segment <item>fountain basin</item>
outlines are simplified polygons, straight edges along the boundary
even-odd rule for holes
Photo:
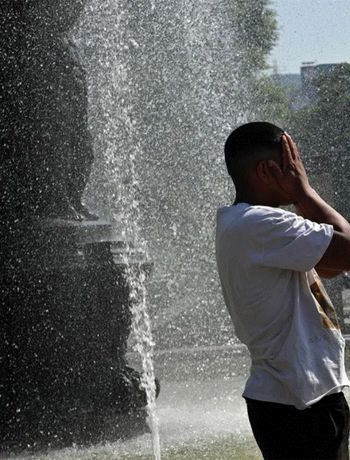
[[[94,442],[125,437],[147,430],[145,410],[146,398],[140,382],[140,373],[128,365],[126,357],[127,345],[131,324],[129,289],[124,273],[125,264],[123,254],[126,244],[115,235],[110,224],[104,221],[80,222],[54,219],[44,221],[19,224],[3,251],[2,284],[3,288],[1,334],[3,339],[0,353],[2,378],[0,384],[1,450],[16,450],[26,447],[61,446]],[[135,251],[129,262],[141,272],[149,273],[152,264]]]

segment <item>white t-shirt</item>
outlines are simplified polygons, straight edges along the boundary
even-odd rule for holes
[[[216,251],[218,268],[225,301],[232,319],[237,337],[248,347],[252,361],[251,372],[242,396],[254,399],[292,405],[300,409],[307,407],[328,394],[340,391],[349,384],[344,365],[344,340],[337,325],[334,309],[313,268],[321,258],[333,237],[333,226],[326,224],[318,224],[283,209],[240,203],[234,206],[219,208],[217,216]]]

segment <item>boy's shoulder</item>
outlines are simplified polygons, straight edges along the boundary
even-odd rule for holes
[[[290,211],[277,207],[273,207],[261,205],[252,205],[245,203],[239,203],[235,205],[222,207],[218,209],[218,218],[222,218],[225,220],[240,221],[244,220],[249,222],[254,221],[259,221],[269,219],[297,219],[301,218],[301,217]]]
[[[286,234],[291,232],[291,229],[296,229],[303,225],[303,218],[287,210],[281,208],[258,205],[252,205],[244,203],[240,203],[229,207],[225,207],[218,210],[217,225],[217,234],[219,235],[232,237],[234,235],[246,239],[252,238],[255,240],[273,238],[279,237],[280,234]]]

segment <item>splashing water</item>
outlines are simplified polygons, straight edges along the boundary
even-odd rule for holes
[[[152,437],[152,443],[155,460],[161,460],[160,447],[159,424],[156,412],[156,390],[155,375],[153,363],[153,355],[154,343],[152,335],[151,323],[148,311],[147,301],[146,272],[144,261],[149,259],[146,242],[141,236],[140,217],[141,219],[140,204],[137,198],[140,186],[136,171],[136,159],[138,155],[142,155],[142,150],[137,141],[137,131],[132,117],[133,107],[129,105],[121,111],[124,125],[124,129],[127,134],[127,144],[131,150],[128,156],[128,161],[118,166],[118,172],[123,171],[125,177],[119,183],[123,183],[123,187],[118,188],[117,202],[121,204],[117,214],[113,213],[111,218],[117,231],[122,228],[122,237],[126,244],[125,249],[122,253],[122,258],[125,268],[125,277],[129,287],[129,295],[133,320],[132,325],[132,331],[135,337],[134,349],[141,355],[143,372],[141,384],[146,393],[147,401],[147,410]],[[139,253],[142,261],[137,262]],[[112,155],[112,163],[116,156]],[[128,74],[124,72],[122,73],[124,77]],[[116,209],[112,204],[111,210]]]
[[[129,208],[124,208],[127,212],[128,222],[133,222],[133,242],[127,241],[126,248],[123,254],[123,260],[125,267],[125,276],[130,290],[129,295],[131,303],[131,310],[133,318],[132,328],[136,341],[134,347],[141,357],[143,371],[141,384],[146,393],[147,401],[147,410],[152,437],[152,445],[155,460],[161,460],[159,428],[159,423],[156,411],[156,387],[153,360],[154,341],[153,341],[150,317],[148,312],[147,299],[146,276],[146,269],[142,262],[135,261],[135,248],[142,253],[142,260],[148,260],[148,255],[147,246],[145,240],[140,237],[140,205],[133,195],[133,199],[129,201]],[[134,193],[139,189],[139,183],[137,179],[135,168],[135,155],[130,155],[129,162],[131,181],[130,186]],[[130,133],[133,133],[132,128],[132,123],[130,123]]]
[[[130,270],[128,270],[127,275],[131,289],[130,296],[133,303],[132,311],[133,315],[133,329],[136,339],[135,351],[138,351],[142,359],[143,374],[142,377],[142,385],[146,392],[147,398],[147,409],[149,417],[149,423],[152,435],[152,443],[155,460],[161,460],[160,447],[159,423],[156,411],[156,394],[155,377],[153,363],[153,351],[154,343],[152,339],[151,324],[147,308],[146,298],[145,275],[140,275],[136,269],[130,266]]]
[[[161,460],[160,448],[159,425],[156,409],[156,392],[155,375],[153,363],[153,355],[154,343],[152,335],[151,322],[148,311],[146,280],[146,269],[144,261],[149,259],[146,241],[141,237],[140,218],[140,205],[137,197],[139,186],[135,164],[136,156],[143,154],[135,138],[136,132],[132,117],[132,106],[128,106],[122,113],[124,128],[128,135],[128,145],[134,147],[128,157],[128,161],[118,166],[115,156],[111,152],[110,164],[114,166],[113,171],[120,176],[122,170],[126,177],[118,183],[123,183],[123,187],[118,187],[118,192],[115,196],[117,203],[121,204],[116,215],[115,204],[111,203],[112,221],[116,231],[121,231],[122,237],[126,244],[125,248],[121,255],[125,270],[124,274],[129,287],[129,294],[132,316],[132,329],[135,339],[134,349],[141,355],[143,371],[141,385],[145,389],[147,400],[147,410],[152,437],[153,452],[155,460]]]
[[[116,229],[121,232],[127,222],[126,234],[133,233],[135,225],[131,217],[125,217],[134,199],[136,207],[140,202],[140,233],[146,238],[154,263],[154,272],[148,286],[148,295],[152,300],[150,310],[153,321],[153,333],[159,348],[196,343],[213,345],[216,339],[214,334],[202,334],[198,331],[207,331],[207,316],[214,331],[218,330],[226,312],[215,273],[215,259],[213,253],[213,209],[224,203],[229,190],[221,153],[223,141],[233,123],[237,120],[239,70],[239,57],[235,50],[234,28],[231,23],[229,6],[224,2],[177,0],[157,3],[153,12],[149,0],[134,2],[123,0],[90,0],[76,36],[89,81],[89,124],[94,141],[95,161],[86,194],[86,204],[93,211],[114,221]],[[133,161],[140,183],[133,191],[129,165]],[[239,87],[239,97],[244,93],[244,87]]]
[[[155,407],[155,384],[152,358],[153,352],[150,312],[157,344],[160,349],[186,344],[190,346],[215,342],[215,333],[197,335],[208,329],[204,322],[210,317],[211,331],[220,331],[224,308],[219,293],[218,280],[213,277],[215,261],[212,252],[213,226],[213,211],[227,193],[227,181],[222,180],[223,164],[217,153],[231,125],[238,118],[236,89],[239,81],[239,56],[235,54],[234,28],[231,23],[230,6],[225,2],[174,0],[168,2],[117,0],[90,0],[75,38],[81,51],[89,82],[89,124],[94,141],[95,161],[86,196],[87,207],[112,221],[116,231],[127,243],[124,258],[132,303],[133,327],[137,350],[141,353],[144,372],[142,384],[147,392],[149,417],[156,460],[160,457],[158,424]],[[147,305],[145,280],[146,274],[141,264],[134,264],[135,250],[139,250],[147,257],[146,242],[141,236],[146,236],[155,264],[154,271],[147,293],[152,299],[152,305]]]
[[[133,260],[134,256],[134,245],[129,242],[123,256],[126,269],[125,274],[129,286],[130,292],[131,310],[133,318],[132,329],[136,340],[134,348],[140,355],[142,359],[142,365],[143,371],[141,384],[146,393],[147,399],[147,410],[149,418],[149,423],[152,435],[152,443],[155,460],[161,460],[160,448],[159,423],[156,411],[156,391],[155,376],[153,362],[153,356],[154,342],[152,336],[151,323],[147,306],[146,275],[142,262],[137,263]]]
[[[156,460],[161,460],[158,418],[156,412],[156,387],[153,363],[153,354],[154,342],[152,336],[151,323],[148,311],[146,281],[146,267],[145,260],[149,260],[146,242],[141,236],[141,227],[140,222],[141,214],[139,198],[140,186],[136,167],[138,158],[142,157],[143,152],[138,140],[139,135],[133,100],[133,89],[130,83],[131,68],[130,51],[139,47],[130,30],[127,1],[119,0],[108,3],[108,11],[112,14],[103,17],[107,23],[110,16],[115,20],[108,42],[103,38],[99,42],[99,32],[95,36],[98,48],[97,57],[99,65],[93,67],[98,70],[98,75],[90,74],[94,84],[90,86],[90,97],[97,101],[98,107],[90,107],[91,113],[97,111],[99,122],[96,126],[96,119],[91,120],[92,132],[95,128],[95,151],[103,151],[104,167],[100,169],[103,184],[94,192],[105,200],[102,208],[108,212],[104,214],[111,222],[116,235],[120,236],[125,245],[123,251],[118,254],[125,268],[124,274],[129,288],[130,307],[132,314],[132,331],[135,341],[134,347],[141,357],[143,370],[141,385],[146,392],[148,421],[151,430],[154,456]],[[118,43],[118,49],[114,48],[114,43]],[[107,8],[100,5],[96,8]],[[101,25],[97,24],[98,32]],[[153,1],[150,7],[154,8]],[[92,8],[94,12],[94,2]]]

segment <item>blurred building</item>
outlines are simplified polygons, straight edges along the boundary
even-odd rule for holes
[[[301,83],[301,75],[293,73],[280,74],[276,71],[272,76],[272,80],[287,90],[290,106],[293,111],[299,110],[300,108],[304,106],[302,98]]]
[[[317,98],[317,82],[319,78],[329,76],[337,69],[343,65],[343,63],[334,63],[318,64],[313,61],[301,63],[300,73],[279,73],[276,62],[274,65],[272,79],[287,90],[289,97],[291,108],[296,111],[304,107],[314,104]]]
[[[316,101],[317,97],[317,86],[316,81],[321,77],[325,77],[329,76],[338,68],[344,64],[340,63],[318,64],[314,62],[303,62],[300,69],[301,86],[302,94],[304,100],[307,105],[312,105]]]

